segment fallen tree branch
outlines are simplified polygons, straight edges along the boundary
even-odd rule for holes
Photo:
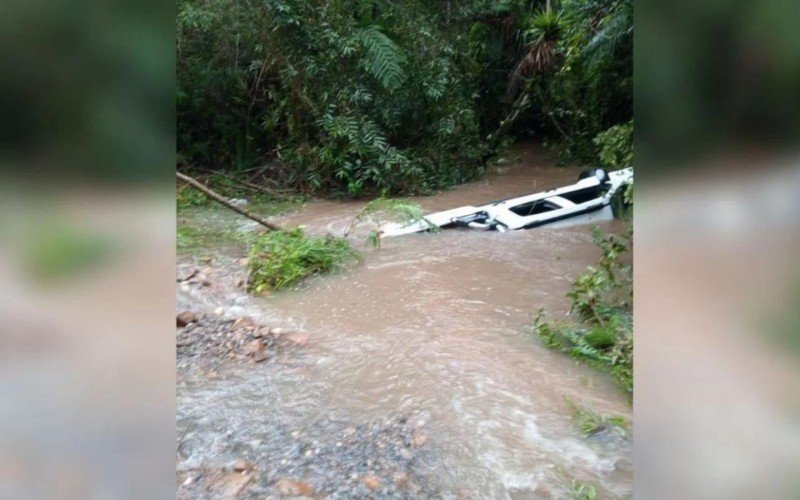
[[[246,210],[233,204],[225,198],[193,178],[189,176],[176,171],[176,174],[179,179],[189,184],[217,202],[234,211],[258,223],[271,230],[280,231],[284,231],[281,227],[253,214]]]

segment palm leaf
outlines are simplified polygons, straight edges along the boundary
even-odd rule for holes
[[[506,89],[506,98],[511,99],[515,98],[524,81],[532,75],[542,73],[555,63],[557,45],[563,30],[561,14],[553,11],[542,11],[532,17],[529,22],[530,28],[523,33],[527,42],[527,51],[513,72]]]

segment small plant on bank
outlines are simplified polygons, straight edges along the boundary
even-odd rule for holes
[[[298,228],[291,231],[271,231],[255,239],[250,248],[247,267],[248,271],[248,292],[259,293],[269,290],[280,290],[294,285],[308,277],[337,270],[341,268],[348,262],[357,258],[357,254],[344,239],[331,236],[323,237],[310,237],[306,235]]]
[[[189,207],[202,206],[209,204],[209,198],[201,192],[185,186],[177,191],[176,198],[176,203],[178,210],[184,209]]]
[[[609,371],[619,385],[629,392],[633,391],[633,356],[632,301],[633,295],[632,268],[624,259],[632,247],[632,230],[618,236],[610,235],[604,236],[596,230],[594,235],[595,241],[603,252],[597,267],[590,267],[576,279],[567,295],[572,301],[571,312],[577,315],[579,322],[573,323],[546,320],[544,311],[540,309],[534,321],[533,329],[547,347],[564,352],[599,369]]]

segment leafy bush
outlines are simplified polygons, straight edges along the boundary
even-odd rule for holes
[[[256,239],[250,247],[248,262],[248,290],[254,293],[260,293],[267,290],[279,290],[296,284],[307,277],[336,270],[357,256],[346,240],[330,236],[326,237],[307,237],[300,228],[290,231],[271,231]]]
[[[633,292],[632,267],[625,261],[632,249],[632,230],[619,236],[611,235],[604,236],[595,229],[594,239],[603,252],[597,267],[590,267],[576,279],[567,295],[572,301],[571,311],[578,316],[580,323],[567,323],[555,321],[545,321],[545,312],[540,310],[534,321],[533,329],[547,347],[567,353],[597,368],[609,371],[620,386],[631,393],[633,389],[633,352],[632,307]]]
[[[600,148],[598,156],[600,161],[603,166],[623,168],[633,166],[633,121],[626,124],[614,126],[596,136],[593,142]]]

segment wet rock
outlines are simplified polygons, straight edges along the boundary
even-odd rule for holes
[[[417,447],[420,447],[424,445],[427,440],[427,435],[423,433],[419,432],[415,432],[411,440],[411,444]]]
[[[285,328],[279,327],[274,327],[270,328],[270,334],[271,334],[275,336],[281,336],[286,334],[291,333],[291,330]]]
[[[405,485],[408,481],[408,475],[406,472],[402,471],[398,471],[393,474],[393,480],[396,486],[401,486]]]
[[[308,345],[308,336],[306,333],[298,332],[292,332],[294,333],[289,333],[282,336],[281,338],[297,346],[302,347]]]
[[[314,489],[312,485],[308,483],[288,478],[284,478],[277,481],[274,486],[277,491],[282,495],[301,496],[312,496],[314,493]]]
[[[235,471],[242,471],[251,470],[255,467],[250,463],[243,460],[237,460],[237,461],[233,463],[232,468]]]
[[[240,317],[233,322],[232,329],[240,329],[250,330],[256,328],[254,321],[249,317]]]
[[[195,315],[189,311],[181,311],[177,316],[177,327],[184,327],[193,322],[197,319]]]
[[[468,490],[464,488],[460,488],[456,493],[456,494],[459,499],[463,499],[465,500],[473,498],[473,497],[469,490]],[[513,495],[512,498],[514,498]]]
[[[252,356],[253,361],[257,363],[262,362],[268,359],[270,357],[269,356],[266,352],[262,351],[261,352],[257,352]]]
[[[364,477],[362,481],[365,486],[370,489],[375,490],[381,488],[382,482],[380,478],[374,475],[369,475]]]
[[[253,355],[258,353],[262,353],[265,349],[264,343],[261,339],[257,339],[245,344],[242,350],[245,354]]]
[[[231,499],[236,498],[252,483],[254,476],[245,472],[237,472],[214,469],[202,468],[195,472],[190,472],[183,481],[179,481],[180,485],[177,498],[220,498]]]
[[[177,278],[177,282],[182,282],[187,281],[193,278],[198,273],[197,269],[191,269],[189,272],[183,275],[178,275]]]

